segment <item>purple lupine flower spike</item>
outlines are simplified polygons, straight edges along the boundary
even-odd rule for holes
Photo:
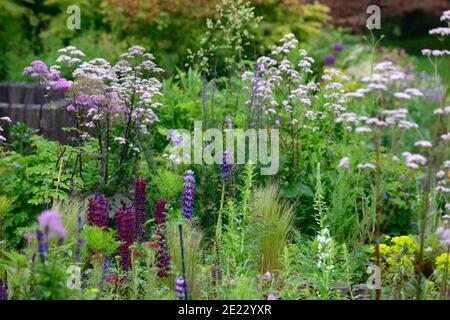
[[[76,247],[74,253],[74,258],[76,262],[80,259],[81,247],[83,243],[83,241],[81,238],[81,233],[83,226],[83,222],[81,210],[82,210],[82,205],[80,205],[80,207],[77,213],[77,230],[76,228],[77,238]],[[84,197],[82,197],[80,203],[80,204],[84,204]]]
[[[187,219],[192,220],[193,212],[194,199],[195,187],[195,183],[194,172],[191,170],[187,170],[185,171],[184,182],[185,182],[184,187],[182,198],[182,208],[183,216]]]
[[[140,178],[135,180],[134,201],[134,206],[136,213],[136,221],[137,225],[136,227],[137,237],[138,241],[144,241],[146,232],[144,225],[147,219],[146,216],[146,205],[147,201],[146,192],[147,183],[144,179]]]
[[[96,226],[102,228],[107,229],[109,224],[109,219],[108,204],[104,196],[99,195],[92,199],[89,199],[88,208],[88,212],[87,216],[88,224],[92,226]]]
[[[166,205],[167,201],[162,198],[158,200],[155,208],[154,221],[156,227],[155,234],[154,234],[158,244],[158,251],[156,255],[156,265],[158,268],[158,276],[161,278],[169,276],[170,258],[168,251],[166,239]]]
[[[180,275],[177,279],[176,277],[174,290],[176,293],[176,299],[179,300],[185,300],[185,294],[187,285],[185,279],[181,276]]]
[[[38,243],[37,251],[38,251],[40,258],[41,262],[44,263],[45,263],[45,256],[46,252],[45,247],[43,236],[43,232],[41,230],[37,229],[36,231],[36,235]]]
[[[227,150],[226,149],[223,153],[223,161],[221,167],[221,178],[224,183],[229,183],[231,180],[231,156],[231,152],[230,152]]]
[[[233,128],[232,123],[232,119],[230,115],[226,115],[225,118],[226,123],[226,127],[227,129],[231,129]]]
[[[119,253],[121,258],[122,269],[126,270],[130,268],[131,263],[129,247],[132,245],[135,239],[136,229],[136,219],[135,212],[134,208],[128,205],[123,209],[119,209],[116,214],[116,226],[118,238],[122,243],[119,249]]]

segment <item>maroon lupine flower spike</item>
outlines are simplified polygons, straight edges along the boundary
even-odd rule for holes
[[[167,201],[162,198],[158,200],[155,208],[154,219],[155,225],[156,227],[154,237],[158,244],[158,251],[156,255],[156,266],[159,268],[158,275],[160,278],[169,276],[170,257],[168,251],[166,237],[166,207]]]
[[[137,239],[141,242],[145,240],[145,236],[146,232],[144,225],[146,221],[146,204],[147,200],[146,195],[146,191],[147,183],[144,179],[140,178],[135,181],[134,207],[136,212],[136,223]]]
[[[165,224],[166,220],[166,206],[167,202],[165,199],[161,198],[160,198],[157,203],[155,209],[154,222],[156,225]]]
[[[108,204],[104,196],[100,195],[92,199],[89,199],[88,208],[88,213],[87,217],[88,221],[88,225],[95,226],[102,228],[108,228],[109,223],[109,219]]]
[[[117,211],[115,219],[118,238],[122,243],[119,249],[119,253],[121,258],[122,267],[123,271],[129,269],[131,263],[129,247],[132,245],[135,239],[136,231],[136,217],[134,208],[129,205],[127,205],[124,209],[120,209]]]

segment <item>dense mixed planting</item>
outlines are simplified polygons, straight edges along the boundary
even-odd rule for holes
[[[448,299],[450,255],[450,114],[448,79],[440,76],[439,68],[450,65],[450,52],[445,49],[423,49],[436,73],[431,76],[413,68],[407,58],[386,60],[386,53],[379,49],[380,40],[370,33],[366,44],[347,48],[345,43],[335,42],[321,62],[315,59],[291,32],[282,37],[277,45],[254,59],[246,55],[253,39],[247,29],[261,22],[249,4],[224,2],[215,19],[209,21],[202,50],[191,52],[191,68],[165,80],[154,56],[139,46],[132,46],[114,63],[100,57],[86,61],[84,52],[71,45],[60,50],[54,66],[36,59],[22,71],[39,83],[50,106],[63,109],[74,118],[75,127],[63,129],[71,136],[68,144],[46,140],[29,129],[12,124],[9,118],[0,118],[0,299],[422,299]],[[279,167],[276,175],[259,174],[261,164],[248,156],[243,164],[236,164],[235,152],[226,148],[214,155],[222,161],[218,165],[192,164],[191,155],[177,153],[187,142],[177,130],[197,131],[194,121],[201,121],[202,128],[279,130]],[[430,36],[449,37],[450,11],[445,11],[440,20],[448,26],[430,30]],[[361,56],[340,64],[338,60],[358,47]],[[55,91],[63,91],[66,99],[54,102]],[[212,140],[191,141],[207,149]],[[217,65],[226,66],[217,73]],[[351,64],[358,64],[357,73]]]

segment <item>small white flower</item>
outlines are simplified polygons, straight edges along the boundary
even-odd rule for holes
[[[436,175],[437,178],[440,179],[444,177],[445,177],[446,174],[445,173],[443,170],[441,170],[437,172]]]
[[[373,164],[369,163],[364,163],[362,164],[358,164],[357,167],[359,169],[368,169],[373,170],[377,167]]]
[[[0,120],[5,121],[11,123],[12,121],[9,117],[5,116],[6,117],[1,117]]]
[[[441,134],[441,139],[445,141],[449,141],[450,139],[450,132],[447,133],[442,135]]]
[[[405,91],[406,94],[413,96],[419,97],[423,96],[423,93],[419,90],[415,88],[407,88]]]
[[[421,140],[416,142],[415,141],[414,146],[418,146],[426,148],[430,148],[432,147],[432,143],[428,141]]]
[[[355,132],[358,133],[367,133],[372,132],[372,129],[367,127],[359,127],[355,129]]]
[[[114,140],[120,144],[124,144],[126,143],[126,139],[122,137],[115,137]]]
[[[338,165],[339,168],[348,168],[349,166],[349,159],[350,161],[349,157],[343,157],[340,161]]]
[[[397,92],[393,94],[395,95],[394,96],[400,99],[403,99],[408,100],[412,97],[408,94],[403,92]]]

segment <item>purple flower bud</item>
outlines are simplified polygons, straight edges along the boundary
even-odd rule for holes
[[[343,51],[344,48],[342,44],[338,42],[339,43],[335,43],[332,48],[335,52],[339,52]]]
[[[324,59],[324,63],[327,65],[331,65],[335,64],[336,60],[336,57],[335,56],[331,54],[326,54],[328,55],[325,55]]]

